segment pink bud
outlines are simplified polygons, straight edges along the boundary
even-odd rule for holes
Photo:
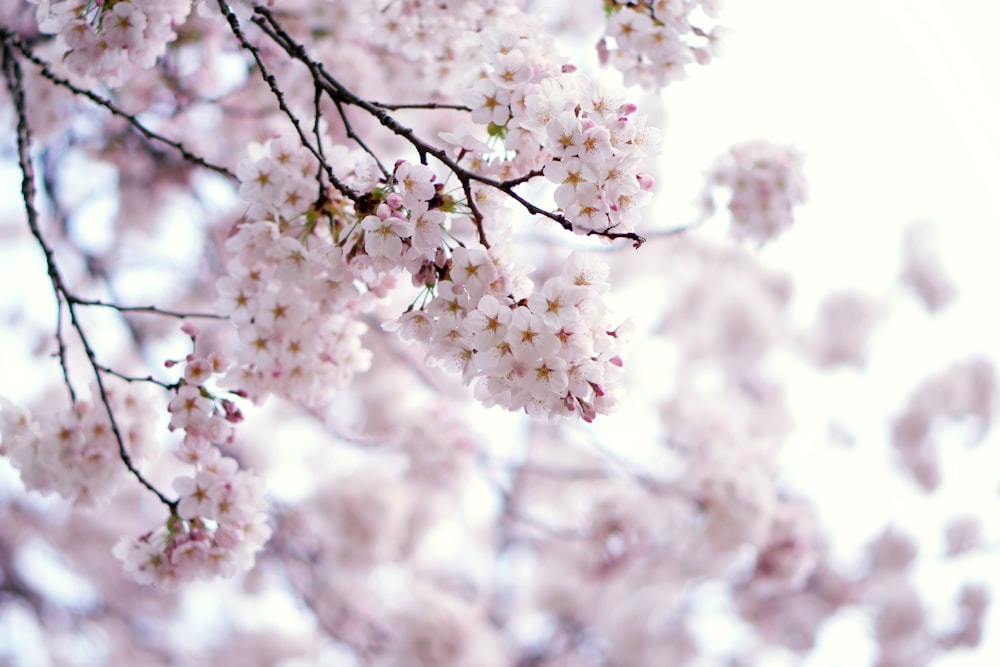
[[[637,173],[636,176],[641,189],[644,191],[651,191],[654,186],[654,180],[652,176],[648,174],[642,173]]]
[[[193,323],[189,321],[185,321],[181,326],[181,331],[190,336],[194,340],[197,336],[199,332],[199,328]]]
[[[597,52],[600,64],[606,66],[609,60],[610,52],[607,44],[606,39],[602,38],[596,45]]]
[[[225,419],[231,423],[240,423],[244,418],[239,408],[229,399],[223,399],[221,402],[225,412]]]

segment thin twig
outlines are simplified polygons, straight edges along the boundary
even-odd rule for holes
[[[67,358],[67,350],[63,333],[63,319],[62,294],[57,290],[55,291],[57,314],[56,329],[57,351],[57,355],[63,376],[70,398],[72,404],[75,404],[77,400],[76,393],[70,379]]]
[[[322,116],[321,108],[322,96],[322,89],[318,86],[314,85],[314,114],[312,130],[315,138],[317,150],[320,161],[316,174],[316,178],[318,186],[317,202],[324,200],[326,193],[326,187],[323,181],[323,167],[326,163],[326,160],[320,128],[320,123]]]
[[[703,217],[695,221],[675,226],[667,229],[650,232],[647,236],[647,240],[666,238],[672,237],[686,232],[699,226],[707,219]]]
[[[215,319],[224,320],[229,318],[227,316],[210,313],[188,313],[168,310],[153,306],[123,306],[98,300],[83,299],[71,295],[67,295],[67,299],[75,305],[83,306],[102,307],[112,309],[124,313],[145,313],[181,319]]]
[[[391,179],[392,175],[375,153],[374,153],[354,130],[348,118],[342,102],[338,99],[333,99],[344,126],[348,138],[353,140],[360,148],[371,156],[375,161],[387,182]],[[316,91],[322,91],[322,86],[317,84]]]
[[[106,374],[111,375],[129,383],[150,383],[171,391],[178,388],[180,382],[168,383],[154,378],[150,375],[145,377],[131,376],[121,373],[103,365],[98,364],[97,368]]]

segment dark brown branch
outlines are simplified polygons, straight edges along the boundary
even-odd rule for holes
[[[122,462],[141,484],[153,493],[175,514],[178,501],[171,501],[150,483],[135,467],[127,450],[104,384],[100,365],[78,318],[74,301],[67,289],[55,261],[54,254],[41,233],[38,213],[33,201],[36,193],[34,170],[30,155],[31,138],[24,95],[22,72],[4,30],[2,45],[2,66],[15,111],[18,161],[22,176],[21,192],[29,229],[43,251],[51,284],[56,294],[57,303],[65,300],[71,323],[79,338],[94,374],[100,398],[106,411]]]
[[[326,196],[325,187],[322,176],[323,174],[323,167],[326,163],[326,158],[320,128],[320,123],[322,116],[321,108],[322,96],[322,89],[318,86],[314,86],[314,114],[312,130],[320,160],[320,164],[317,168],[316,178],[318,185],[318,189],[317,202],[324,200]]]
[[[98,300],[83,299],[68,294],[67,297],[74,305],[100,307],[112,309],[124,313],[144,313],[176,318],[181,319],[217,319],[224,320],[229,318],[226,316],[210,313],[188,313],[168,310],[153,306],[123,306]]]
[[[331,168],[324,159],[320,149],[315,148],[308,139],[297,116],[293,113],[287,105],[284,95],[275,78],[264,63],[258,48],[251,44],[240,27],[238,19],[224,0],[218,0],[219,6],[240,46],[249,52],[253,58],[265,82],[275,97],[280,109],[291,122],[302,144],[318,161],[330,182],[342,195],[353,201],[357,201],[359,195],[336,177]]]
[[[151,375],[143,377],[131,376],[121,373],[103,365],[97,365],[98,369],[106,374],[111,375],[129,383],[147,383],[154,384],[167,390],[175,390],[179,386],[179,382],[169,383],[153,378]]]
[[[506,180],[501,182],[505,187],[514,187],[530,180],[534,178],[543,176],[542,170],[533,170],[521,176],[516,178]]]
[[[19,572],[15,560],[15,552],[4,535],[0,535],[0,606],[4,601],[3,597],[8,596],[19,598],[28,604],[40,619],[45,609],[46,603],[44,596],[35,589]]]
[[[345,129],[348,138],[353,140],[360,148],[371,156],[375,161],[380,170],[387,181],[391,179],[392,175],[375,153],[374,153],[354,130],[348,118],[342,102],[337,99],[333,99]],[[322,86],[316,85],[317,91],[322,91]]]
[[[71,403],[75,404],[77,400],[76,394],[69,376],[69,372],[67,360],[67,350],[63,333],[63,314],[61,293],[57,290],[55,291],[57,314],[56,329],[57,355],[64,380],[66,386],[70,397]]]
[[[464,105],[437,103],[432,102],[428,103],[402,104],[393,104],[378,102],[370,102],[374,106],[389,111],[412,109],[434,110],[447,109],[467,112],[471,112],[472,109]]]
[[[332,99],[363,109],[389,130],[408,141],[417,151],[423,163],[429,154],[445,165],[458,178],[467,194],[471,194],[471,182],[477,182],[499,190],[517,202],[532,215],[541,215],[556,222],[569,232],[574,229],[572,222],[563,215],[542,208],[530,202],[514,191],[514,187],[522,182],[520,178],[507,181],[501,181],[475,173],[462,166],[448,155],[446,151],[423,140],[411,129],[400,123],[383,108],[362,99],[329,74],[321,63],[312,60],[303,45],[294,40],[283,28],[269,9],[261,6],[255,6],[256,15],[252,20],[277,44],[289,55],[308,67],[316,83],[323,86]],[[590,230],[587,236],[600,236],[610,239],[627,238],[638,248],[646,239],[633,232],[612,232],[613,226],[603,231]],[[483,237],[481,219],[476,219],[477,227]]]

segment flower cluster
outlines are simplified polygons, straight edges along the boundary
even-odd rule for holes
[[[236,364],[226,381],[228,385],[239,387],[258,399],[271,392],[312,404],[323,401],[333,391],[346,385],[356,371],[366,370],[371,354],[362,348],[361,336],[368,328],[355,318],[361,295],[340,249],[331,245],[309,248],[298,239],[298,229],[282,229],[277,222],[263,220],[242,224],[226,244],[233,257],[227,265],[229,274],[218,282],[220,312],[229,316],[237,328],[241,343],[236,350]]]
[[[405,312],[398,322],[402,337],[427,344],[432,358],[447,368],[461,373],[466,384],[475,384],[476,397],[486,404],[543,415],[578,415],[587,421],[616,408],[621,371],[621,338],[600,298],[608,288],[605,266],[573,256],[561,275],[548,279],[540,290],[520,300],[511,295],[521,285],[506,243],[499,237],[490,249],[471,242],[451,249],[443,243],[444,213],[429,207],[437,193],[432,172],[425,166],[400,163],[396,171],[397,192],[387,196],[377,215],[367,216],[360,225],[366,230],[365,250],[378,259],[402,255],[416,282],[435,294],[423,307]]]
[[[875,298],[856,291],[847,290],[828,294],[823,300],[818,318],[804,340],[805,350],[814,363],[826,368],[849,367],[863,368],[867,361],[869,342],[876,329],[883,314],[883,307]]]
[[[118,438],[135,466],[155,455],[155,443],[148,438],[147,426],[155,417],[149,408],[149,403],[132,388],[106,388],[107,407],[101,402],[78,400],[67,410],[38,419],[26,409],[3,399],[0,403],[0,455],[6,456],[19,471],[26,488],[46,493],[53,492],[80,504],[92,504],[107,500],[128,474],[120,458]],[[108,415],[109,409],[116,416],[113,426]]]
[[[941,472],[939,441],[948,435],[948,425],[963,424],[969,445],[978,443],[989,431],[994,421],[1000,394],[1000,384],[993,362],[987,358],[975,356],[954,363],[946,369],[925,379],[909,398],[905,407],[893,419],[891,425],[891,438],[902,468],[921,488],[928,492],[935,490],[941,482]]]
[[[654,179],[642,171],[642,161],[655,134],[636,113],[637,106],[597,81],[577,74],[575,68],[546,52],[533,37],[532,24],[525,18],[502,27],[491,27],[478,35],[485,64],[483,76],[474,83],[464,97],[474,123],[486,125],[491,136],[503,140],[504,156],[500,158],[463,144],[473,167],[501,178],[513,178],[539,170],[556,186],[555,203],[577,233],[633,232],[639,208],[649,200]]]
[[[239,470],[236,460],[222,455],[218,448],[207,446],[202,452],[193,477],[178,477],[173,486],[181,496],[176,514],[171,515],[165,525],[136,539],[124,538],[115,545],[113,553],[123,564],[126,570],[137,582],[145,584],[154,583],[166,587],[200,578],[227,576],[250,569],[255,561],[255,556],[270,536],[271,530],[267,523],[262,479],[248,472]]]
[[[231,400],[215,398],[205,384],[214,376],[225,372],[228,364],[219,354],[197,356],[193,354],[186,359],[185,372],[168,407],[171,417],[170,430],[184,430],[184,437],[177,454],[181,460],[194,466],[194,475],[177,477],[172,484],[179,497],[165,525],[137,539],[124,538],[115,545],[113,552],[123,563],[130,575],[140,583],[154,583],[166,587],[200,578],[227,576],[253,567],[256,553],[270,537],[262,479],[240,468],[235,459],[224,456],[216,445],[233,440],[232,424],[242,421],[242,414]]]
[[[240,195],[249,202],[251,221],[240,224],[225,245],[230,257],[226,276],[217,283],[219,310],[236,325],[241,342],[227,383],[249,392],[255,399],[272,392],[311,404],[322,403],[332,391],[346,386],[355,372],[367,369],[371,354],[362,348],[361,336],[368,328],[356,318],[369,301],[371,292],[363,292],[359,262],[337,240],[357,239],[354,215],[339,202],[325,201],[323,211],[315,205],[316,184],[305,149],[285,137],[252,147],[251,157],[237,165],[242,182]],[[371,164],[359,158],[354,164],[346,154],[338,162],[352,186],[372,186]],[[372,243],[372,251],[383,250],[376,243]],[[319,225],[321,215],[329,225]]]
[[[485,615],[483,610],[454,594],[434,586],[420,585],[412,588],[407,596],[387,613],[393,631],[383,654],[373,663],[378,667],[492,667],[511,663],[505,657],[501,637],[489,624],[481,621]]]
[[[608,19],[606,34],[598,44],[598,52],[602,62],[611,64],[621,71],[626,85],[638,84],[648,89],[661,88],[686,76],[686,66],[692,63],[707,64],[718,55],[720,29],[716,25],[707,30],[694,24],[691,19],[696,16],[703,21],[717,17],[718,0],[604,0]]]
[[[708,174],[708,185],[703,197],[706,214],[710,215],[715,212],[714,188],[724,188],[730,192],[728,208],[732,218],[731,232],[736,238],[747,239],[762,244],[775,238],[789,228],[793,222],[793,207],[806,201],[806,181],[803,169],[803,156],[793,148],[778,146],[761,140],[733,146],[729,152],[719,158]]]
[[[641,168],[646,148],[655,138],[653,130],[645,126],[644,118],[635,115],[636,106],[582,74],[535,37],[545,29],[537,19],[509,0],[495,2],[429,3],[408,0],[371,11],[371,39],[380,47],[414,64],[412,79],[421,81],[420,89],[448,99],[464,89],[463,101],[471,110],[470,120],[486,132],[451,133],[446,139],[460,147],[462,159],[472,171],[504,180],[541,172],[558,186],[555,198],[559,210],[578,233],[634,231],[638,209],[648,201],[653,179]],[[434,37],[443,34],[456,36],[452,41]],[[462,67],[470,63],[482,63],[481,68]]]
[[[167,44],[177,38],[172,27],[184,21],[190,11],[192,2],[182,0],[40,0],[29,0],[38,6],[36,13],[40,31],[56,35],[66,55],[65,60],[70,69],[79,76],[114,85],[121,83],[127,76],[129,65],[146,69],[151,68],[165,51]]]
[[[575,414],[587,421],[616,408],[621,382],[621,338],[599,296],[607,289],[606,267],[572,255],[561,274],[551,278],[526,299],[516,300],[504,292],[497,280],[497,270],[486,249],[473,247],[454,250],[448,278],[437,283],[437,294],[424,309],[407,311],[399,320],[402,337],[428,343],[432,356],[448,368],[461,372],[466,383],[475,382],[475,396],[488,405],[496,404],[513,411],[524,409],[528,414],[569,416]]]
[[[774,481],[777,470],[777,450],[772,436],[781,425],[759,421],[760,415],[736,393],[699,394],[692,386],[667,403],[665,416],[672,445],[685,456],[685,469],[676,481],[684,496],[695,501],[699,530],[677,548],[679,561],[691,572],[723,571],[733,563],[743,545],[750,544],[760,547],[766,539],[778,505]]]
[[[242,224],[227,242],[229,275],[218,283],[221,310],[236,324],[242,344],[237,352],[238,368],[227,380],[254,396],[269,392],[321,404],[368,362],[359,338],[365,329],[358,319],[363,305],[384,294],[393,283],[392,272],[403,268],[430,297],[418,308],[411,307],[398,321],[403,337],[427,343],[432,357],[476,385],[476,396],[485,403],[536,414],[577,415],[588,421],[616,407],[621,365],[621,338],[600,298],[607,288],[605,267],[573,257],[561,275],[549,279],[536,293],[519,300],[512,295],[531,285],[520,279],[504,229],[496,230],[489,250],[478,242],[460,242],[452,228],[458,203],[445,193],[430,166],[399,161],[390,183],[374,187],[362,160],[343,175],[353,186],[370,188],[352,208],[341,202],[325,202],[323,211],[295,196],[297,209],[289,206],[289,195],[306,189],[305,175],[311,173],[295,155],[303,153],[285,138],[254,147],[254,155],[239,166],[243,198],[250,200],[250,215],[271,218]]]
[[[400,69],[404,75],[398,83],[400,87],[411,87],[422,94],[451,97],[464,87],[464,64],[470,62],[466,59],[468,46],[461,37],[468,31],[478,31],[484,22],[484,2],[442,2],[428,3],[421,0],[401,0],[389,3],[356,4],[352,11],[363,11],[367,24],[365,32],[373,47],[410,64],[410,68]],[[492,16],[507,14],[515,10],[509,0],[497,0],[490,9]],[[442,35],[454,36],[458,39],[442,39]]]

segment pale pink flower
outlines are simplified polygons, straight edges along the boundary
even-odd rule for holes
[[[143,38],[143,33],[146,26],[146,17],[132,2],[117,2],[110,11],[105,11],[102,16],[101,23],[102,34],[111,46],[118,48],[134,48],[140,44]]]
[[[491,124],[499,126],[505,125],[510,116],[509,106],[511,99],[510,92],[489,79],[481,79],[466,94],[464,99],[466,104],[473,109],[471,116],[473,122],[481,124]]]

